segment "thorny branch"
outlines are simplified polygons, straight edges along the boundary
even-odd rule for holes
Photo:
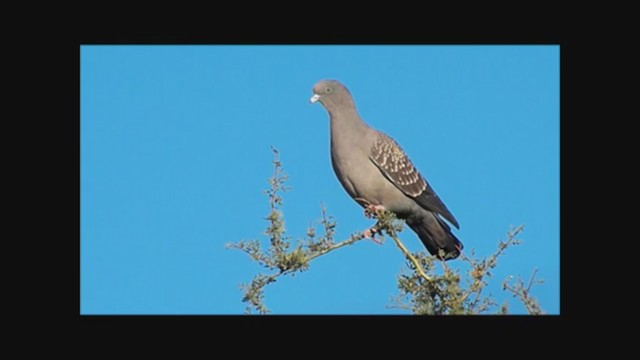
[[[466,288],[462,287],[458,271],[450,270],[443,261],[443,273],[436,273],[434,263],[436,257],[428,255],[424,252],[411,253],[397,236],[402,231],[404,222],[396,219],[393,213],[382,210],[371,214],[378,220],[372,229],[381,234],[385,233],[391,237],[407,259],[410,273],[398,276],[398,287],[401,293],[392,300],[396,303],[392,306],[409,310],[416,314],[477,314],[487,312],[490,308],[498,306],[491,296],[484,295],[483,290],[487,284],[486,280],[492,276],[490,270],[496,267],[498,259],[508,247],[519,244],[516,236],[524,229],[522,225],[508,232],[506,241],[499,241],[497,251],[488,257],[481,259],[474,258],[474,250],[470,251],[470,257],[461,253],[460,258],[469,266],[467,284]],[[325,206],[321,203],[321,217],[318,223],[309,225],[305,238],[298,241],[293,249],[290,237],[286,235],[285,223],[282,211],[282,198],[280,194],[289,190],[285,185],[288,175],[283,171],[278,150],[272,147],[274,169],[273,176],[268,179],[269,187],[265,192],[269,199],[269,213],[265,219],[269,222],[265,234],[269,239],[269,246],[267,250],[262,250],[260,240],[246,240],[227,244],[227,248],[239,249],[246,253],[261,266],[269,270],[268,274],[258,273],[249,284],[240,284],[244,294],[242,301],[247,303],[246,314],[254,310],[261,314],[265,314],[270,311],[264,304],[264,287],[284,275],[294,275],[309,268],[310,262],[319,257],[356,242],[365,238],[365,232],[354,233],[347,239],[340,242],[334,242],[336,220],[327,213]],[[543,314],[538,302],[530,295],[531,285],[543,282],[535,279],[536,269],[526,287],[520,277],[513,286],[506,279],[503,284],[503,289],[509,291],[523,303],[530,314]],[[508,310],[506,304],[498,308],[498,313],[505,314]],[[316,228],[319,224],[321,236],[316,236]]]
[[[513,297],[517,297],[525,306],[529,314],[535,315],[544,314],[536,299],[530,296],[530,291],[533,284],[540,284],[544,282],[541,280],[536,280],[535,277],[538,270],[534,269],[527,286],[525,287],[522,280],[519,275],[515,285],[510,285],[509,280],[513,277],[511,277],[503,282],[503,289],[508,291],[512,293]]]
[[[485,277],[492,277],[490,270],[496,267],[498,258],[503,254],[504,250],[513,245],[517,245],[522,242],[515,237],[524,230],[524,225],[521,225],[511,230],[507,234],[507,239],[505,242],[499,241],[497,251],[487,258],[481,260],[469,258],[463,254],[460,255],[460,258],[471,266],[469,276],[472,281],[468,289],[461,298],[460,301],[466,300],[471,294],[475,293],[476,295],[474,299],[469,305],[470,309],[475,309],[479,304],[482,291],[487,284],[484,280]]]

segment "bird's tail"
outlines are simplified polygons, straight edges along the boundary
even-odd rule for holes
[[[449,260],[457,258],[463,248],[463,244],[451,231],[450,227],[436,214],[430,213],[422,218],[407,221],[407,225],[417,234],[429,252],[431,254],[445,260]]]

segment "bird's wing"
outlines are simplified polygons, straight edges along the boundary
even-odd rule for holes
[[[428,210],[439,214],[456,227],[459,228],[459,224],[455,218],[440,199],[435,192],[414,166],[406,154],[402,149],[393,139],[382,133],[378,133],[378,137],[374,143],[369,158],[376,165],[385,177],[404,193],[415,200],[419,205]]]

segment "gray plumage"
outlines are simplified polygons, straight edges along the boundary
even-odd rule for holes
[[[459,228],[458,222],[431,187],[414,166],[402,148],[390,137],[368,126],[359,116],[351,95],[345,86],[334,80],[323,80],[314,85],[311,102],[319,101],[329,113],[330,121],[331,155],[332,165],[338,179],[349,195],[363,207],[370,205],[381,205],[388,210],[393,212],[400,218],[405,219],[408,225],[419,237],[430,253],[437,256],[443,251],[445,260],[453,259],[459,256],[463,246],[442,218]]]

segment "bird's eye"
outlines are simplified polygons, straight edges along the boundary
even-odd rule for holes
[[[334,90],[331,88],[326,88],[325,92],[328,93],[330,93]]]

